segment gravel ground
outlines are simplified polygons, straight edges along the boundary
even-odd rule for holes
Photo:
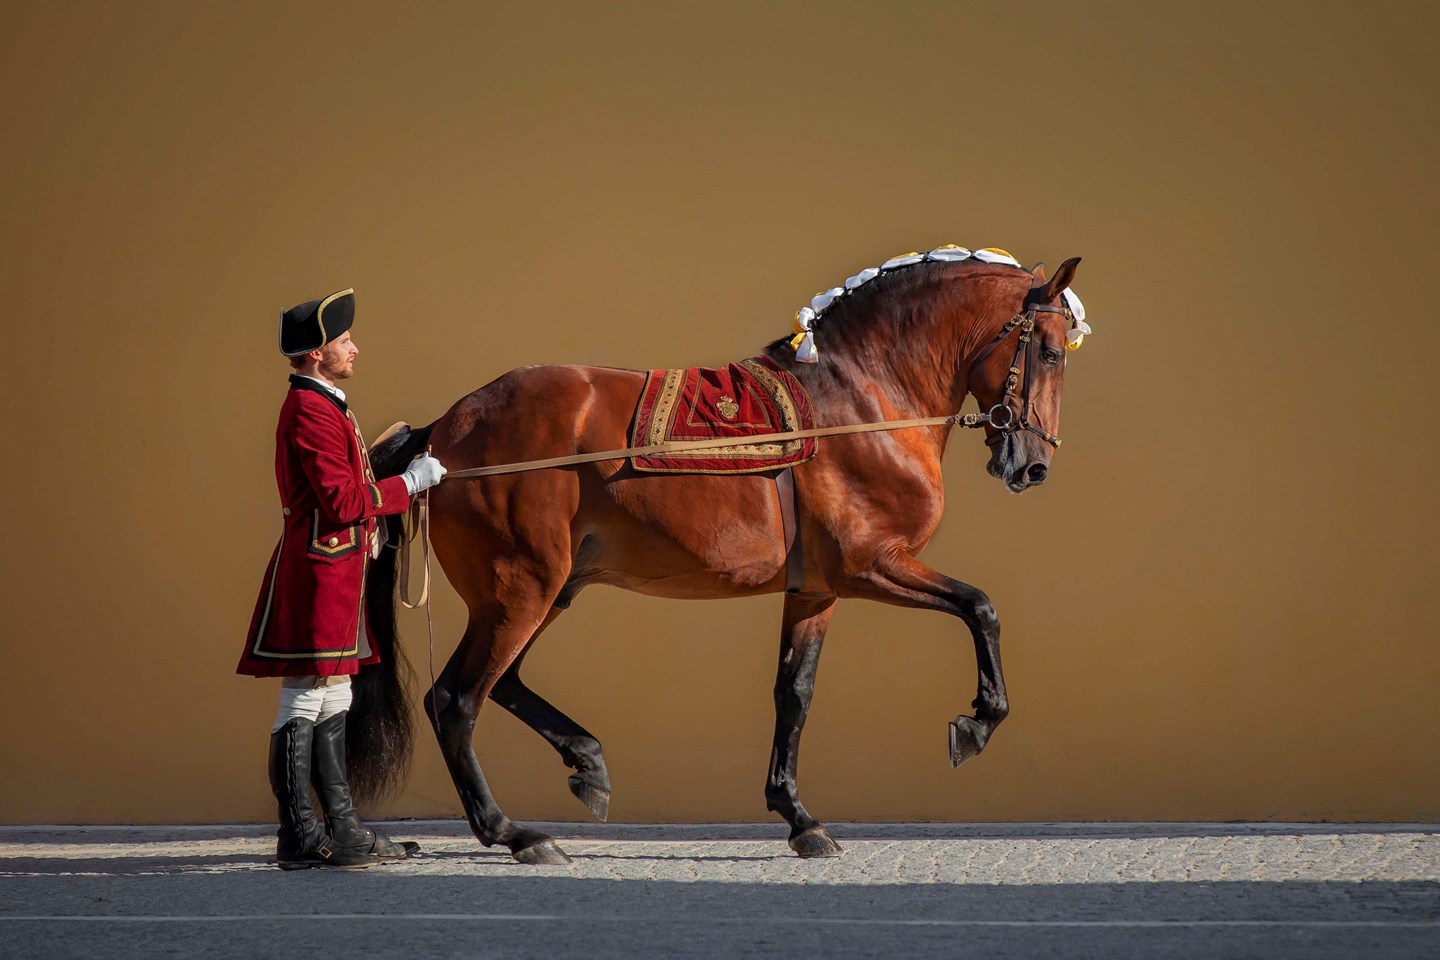
[[[543,825],[575,860],[566,867],[523,867],[499,850],[484,850],[459,822],[413,821],[386,825],[391,836],[422,841],[424,857],[362,871],[278,871],[266,861],[273,851],[272,828],[252,826],[0,827],[0,958],[361,956],[550,958],[691,957],[1141,957],[1440,957],[1440,829],[1433,825],[1143,824],[832,825],[846,853],[838,859],[803,861],[788,852],[783,827],[772,825]]]

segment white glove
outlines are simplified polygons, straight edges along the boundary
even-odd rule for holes
[[[427,453],[409,463],[402,475],[410,495],[414,495],[439,483],[447,472],[446,468],[436,459]]]

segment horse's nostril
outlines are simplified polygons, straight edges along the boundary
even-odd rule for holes
[[[1026,472],[1026,476],[1029,482],[1033,484],[1038,484],[1044,481],[1048,473],[1048,469],[1046,465],[1042,463],[1034,463],[1029,466]]]

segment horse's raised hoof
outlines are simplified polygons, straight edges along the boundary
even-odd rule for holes
[[[844,851],[839,844],[831,838],[823,826],[814,826],[790,838],[789,845],[801,858],[839,857]]]
[[[567,865],[574,861],[550,838],[545,838],[529,846],[512,850],[512,857],[521,864],[537,866],[546,865]]]
[[[983,750],[990,734],[989,728],[973,718],[965,716],[959,716],[949,723],[949,751],[951,767],[955,768],[977,755]]]
[[[577,774],[568,778],[569,789],[596,818],[603,822],[608,820],[608,811],[611,795],[610,791],[595,784],[586,781]]]

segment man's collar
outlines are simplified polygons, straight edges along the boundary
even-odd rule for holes
[[[346,395],[341,389],[334,385],[318,378],[296,374],[304,379],[312,381],[339,398],[342,402],[347,400]]]
[[[319,394],[334,404],[343,413],[348,413],[348,407],[342,391],[314,378],[302,375],[292,374],[289,378],[290,388],[310,391]]]

